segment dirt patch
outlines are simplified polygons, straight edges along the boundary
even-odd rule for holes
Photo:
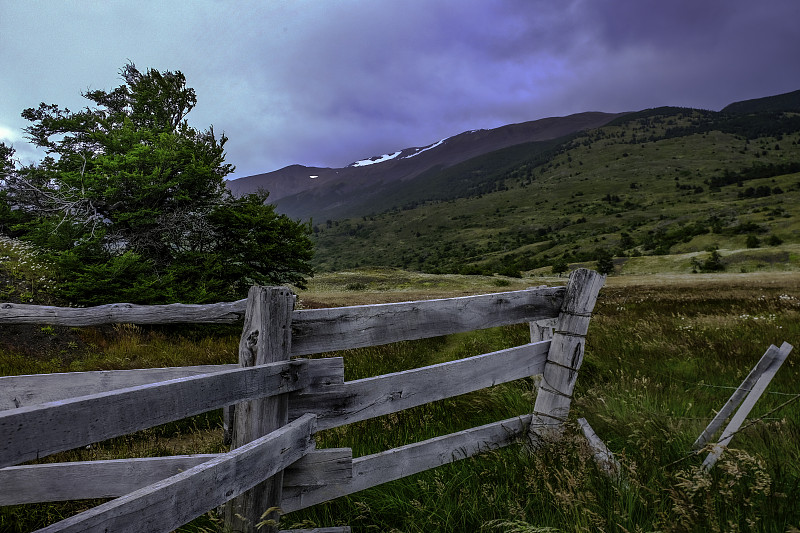
[[[38,360],[50,360],[56,358],[60,359],[64,363],[68,363],[86,353],[88,347],[76,330],[72,328],[60,326],[45,326],[24,324],[0,325],[0,350]]]

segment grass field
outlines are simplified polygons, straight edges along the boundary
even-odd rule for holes
[[[800,529],[800,366],[793,352],[751,415],[751,420],[709,475],[700,468],[703,457],[691,453],[691,444],[770,344],[800,344],[800,273],[775,271],[755,273],[628,275],[610,277],[600,296],[589,331],[585,361],[578,380],[571,418],[585,417],[620,460],[624,474],[618,483],[600,473],[575,424],[570,422],[563,442],[544,443],[533,452],[519,444],[284,516],[284,527],[352,526],[354,531],[767,531],[780,533]],[[1,374],[235,362],[238,328],[146,328],[119,326],[64,331],[41,328],[37,336],[72,335],[75,348],[58,345],[49,352],[0,351]],[[535,381],[527,379],[326,432],[318,436],[318,447],[351,446],[356,457],[532,411]],[[512,290],[530,286],[563,284],[566,279],[538,276],[523,279],[471,276],[433,276],[390,270],[362,270],[317,276],[299,299],[299,306],[311,307],[404,300]],[[338,353],[344,356],[347,380],[433,364],[525,343],[529,337],[526,324]],[[223,451],[219,413],[208,414],[48,458],[59,461]],[[27,532],[99,503],[94,501],[9,507],[0,510],[0,531]],[[218,525],[210,514],[184,527],[182,531],[212,531]]]

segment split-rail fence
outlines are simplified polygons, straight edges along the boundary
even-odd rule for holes
[[[269,508],[290,512],[525,439],[533,441],[561,429],[568,412],[583,353],[591,313],[605,277],[587,269],[574,270],[566,287],[541,287],[518,291],[446,299],[294,311],[294,295],[284,287],[252,287],[247,300],[227,304],[147,306],[120,304],[83,309],[0,304],[0,324],[29,323],[79,326],[113,322],[146,324],[186,322],[215,323],[244,320],[237,365],[223,365],[0,377],[0,505],[94,498],[114,498],[105,503],[39,530],[45,532],[104,531],[170,531],[222,505],[226,524],[235,530],[253,530]],[[534,375],[542,376],[532,413],[354,459],[351,449],[315,449],[313,433]],[[342,357],[302,359],[307,355],[430,337],[525,322],[531,323],[532,343],[445,363],[353,381],[344,381]],[[230,453],[59,463],[30,464],[42,457],[215,409],[235,407]],[[542,336],[542,325],[554,329]]]

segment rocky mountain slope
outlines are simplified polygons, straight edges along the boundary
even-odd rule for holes
[[[620,115],[600,112],[588,112],[563,117],[553,117],[485,130],[474,130],[443,139],[428,146],[408,148],[392,153],[357,161],[343,168],[323,168],[292,165],[279,170],[229,181],[228,186],[237,196],[265,188],[270,192],[270,200],[276,203],[279,211],[300,218],[332,218],[352,214],[352,206],[368,203],[371,198],[382,194],[382,189],[394,184],[408,182],[433,169],[443,170],[468,160],[502,149],[527,143],[552,140],[572,133],[602,126]]]

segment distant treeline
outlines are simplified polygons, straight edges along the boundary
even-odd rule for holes
[[[749,180],[768,178],[793,173],[800,172],[800,162],[772,163],[760,163],[754,162],[750,167],[746,167],[737,171],[726,170],[722,175],[713,177],[708,180],[708,184],[712,189],[718,189],[724,186],[736,184],[740,186],[745,182]]]
[[[661,107],[628,114],[611,121],[607,126],[620,126],[637,121],[641,126],[665,123],[669,126],[673,119],[688,117],[692,118],[690,124],[666,128],[661,135],[653,135],[648,138],[632,139],[632,145],[645,140],[649,142],[717,131],[734,135],[747,139],[756,139],[762,137],[775,137],[800,132],[800,114],[777,111],[767,111],[744,115],[745,114],[712,111],[678,107]]]

